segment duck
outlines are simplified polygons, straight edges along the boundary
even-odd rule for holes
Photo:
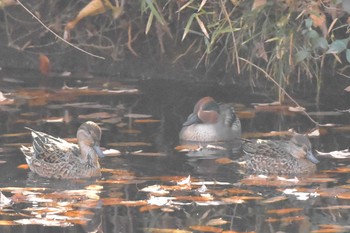
[[[21,150],[31,171],[42,177],[48,178],[65,179],[73,179],[97,177],[101,176],[101,170],[98,158],[105,156],[99,146],[101,138],[101,128],[95,123],[91,121],[87,121],[78,128],[76,136],[78,141],[78,145],[66,141],[48,134],[30,129],[33,142],[31,147],[27,147],[22,145]]]
[[[193,112],[188,116],[187,120],[183,123],[182,128],[179,134],[180,141],[193,142],[231,142],[236,140],[240,140],[241,134],[241,125],[240,121],[235,112],[232,104],[218,104],[211,96],[207,96],[202,98],[195,104]]]
[[[311,174],[315,172],[319,161],[312,153],[312,146],[309,139],[306,135],[294,133],[290,140],[247,140],[242,144],[243,156],[240,158],[238,163],[249,172],[262,174],[291,175],[296,175]]]

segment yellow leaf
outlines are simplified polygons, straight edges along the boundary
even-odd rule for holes
[[[266,5],[266,0],[254,0],[254,2],[252,6],[252,10],[254,10],[265,5]]]
[[[197,15],[196,17],[195,17],[201,29],[201,30],[205,36],[209,39],[209,35],[207,30],[204,24]]]
[[[100,0],[92,0],[79,12],[76,18],[68,23],[67,24],[65,30],[69,30],[68,31],[74,28],[79,21],[86,17],[103,13],[106,11],[105,7],[102,1]]]

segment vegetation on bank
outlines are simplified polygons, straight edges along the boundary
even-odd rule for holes
[[[325,69],[345,76],[349,72],[350,52],[348,48],[350,28],[350,2],[345,0],[256,0],[252,1],[236,0],[165,0],[161,1],[151,0],[130,1],[120,0],[82,0],[78,1],[58,0],[46,0],[34,1],[20,1],[25,6],[53,31],[85,50],[101,56],[119,60],[127,56],[150,56],[145,49],[145,44],[153,46],[151,56],[162,57],[165,53],[175,63],[188,56],[198,58],[198,64],[204,64],[208,69],[216,65],[235,70],[236,75],[243,73],[253,81],[255,77],[264,76],[273,77],[279,85],[284,86],[305,77],[316,79],[319,87],[320,86]],[[46,48],[48,53],[67,52],[67,45],[58,42],[54,36],[31,19],[30,15],[24,16],[20,6],[3,7],[2,28],[6,33],[9,46],[32,52],[41,51]],[[0,0],[3,6],[5,2],[16,3],[10,0]]]

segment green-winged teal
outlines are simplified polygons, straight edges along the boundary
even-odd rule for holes
[[[239,159],[239,164],[250,172],[262,174],[283,174],[287,175],[308,174],[314,173],[316,170],[316,164],[319,162],[313,154],[311,144],[307,136],[300,134],[295,134],[289,141],[285,140],[256,140],[243,143],[243,150],[244,154],[242,158]]]
[[[101,129],[96,123],[89,121],[82,124],[77,131],[77,135],[78,145],[70,143],[62,139],[54,137],[50,135],[30,129],[32,134],[33,142],[32,147],[28,147],[22,146],[21,149],[31,170],[39,175],[43,177],[63,179],[70,179],[96,177],[101,175],[100,166],[98,160],[98,156],[103,157],[103,154],[99,146],[99,144],[101,137]]]
[[[189,115],[180,132],[179,136],[181,141],[202,142],[227,142],[237,140],[239,140],[241,136],[241,126],[240,121],[236,115],[233,108],[232,104],[219,104],[211,97],[203,97],[198,101],[194,107],[193,113]]]

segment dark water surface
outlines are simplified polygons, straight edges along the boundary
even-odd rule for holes
[[[252,177],[240,170],[237,164],[231,162],[237,156],[221,150],[216,151],[209,156],[202,156],[206,151],[191,153],[175,151],[181,125],[199,98],[210,95],[220,102],[234,102],[242,123],[243,137],[265,137],[271,131],[284,132],[291,128],[301,133],[311,132],[316,126],[300,113],[288,111],[287,107],[266,107],[254,108],[252,103],[272,102],[268,95],[230,86],[220,86],[210,83],[193,84],[170,81],[140,81],[121,83],[108,78],[95,77],[91,78],[71,77],[34,78],[27,75],[17,77],[3,76],[1,80],[1,90],[12,101],[0,104],[1,135],[0,154],[0,189],[5,196],[13,199],[11,204],[1,204],[0,215],[0,232],[163,232],[350,232],[350,172],[349,159],[336,159],[323,156],[319,158],[318,172],[310,177]],[[23,167],[25,160],[19,149],[20,145],[30,143],[31,137],[25,126],[63,138],[74,138],[77,129],[81,123],[90,119],[101,125],[103,132],[101,144],[102,148],[119,150],[122,154],[111,154],[101,160],[103,175],[101,179],[64,181],[40,178]],[[307,96],[302,98],[299,93],[292,93],[319,123],[332,123],[337,125],[319,128],[320,136],[310,137],[315,150],[325,152],[349,149],[350,118],[348,113],[339,113],[334,109],[349,109],[349,101],[342,96],[321,98],[320,104],[316,107],[315,100]]]

